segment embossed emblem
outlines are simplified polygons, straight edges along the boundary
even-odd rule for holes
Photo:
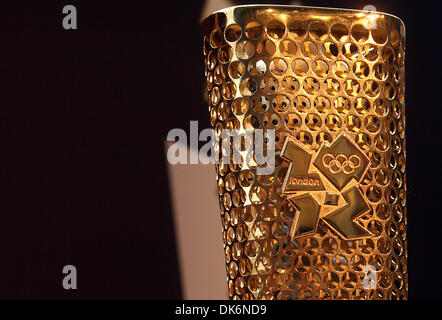
[[[290,162],[283,186],[282,192],[287,195],[287,200],[297,209],[291,228],[291,237],[297,237],[312,234],[316,232],[318,224],[321,219],[343,239],[357,239],[371,237],[371,233],[361,225],[358,219],[370,211],[370,207],[361,190],[359,184],[370,165],[370,160],[346,134],[342,133],[330,144],[325,141],[315,154],[307,149],[298,141],[288,136],[281,152],[281,157]]]

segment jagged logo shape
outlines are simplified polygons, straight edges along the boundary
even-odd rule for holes
[[[359,223],[358,219],[370,211],[370,207],[361,190],[359,184],[370,166],[370,160],[346,134],[342,133],[330,144],[325,141],[315,154],[307,149],[298,141],[288,136],[281,152],[281,157],[290,162],[289,167],[283,185],[282,192],[287,195],[287,200],[297,209],[290,232],[292,237],[298,237],[316,233],[319,220],[323,221],[343,239],[358,239],[372,237],[371,233]]]

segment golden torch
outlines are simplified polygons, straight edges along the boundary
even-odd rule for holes
[[[255,151],[242,152],[247,141],[239,143],[238,162],[227,162],[222,156],[233,151],[225,148],[215,148],[220,160],[216,168],[229,294],[232,299],[407,299],[406,202],[404,72],[405,29],[401,19],[385,13],[352,10],[289,6],[256,6],[232,7],[215,12],[203,21],[203,46],[210,118],[217,140],[222,141],[224,129],[242,133],[273,132],[275,151],[274,171],[263,173],[259,171]]]

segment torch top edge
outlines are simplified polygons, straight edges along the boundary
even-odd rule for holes
[[[395,15],[379,11],[365,10],[342,8],[324,7],[308,6],[286,5],[281,5],[251,4],[249,5],[240,5],[227,7],[216,11],[212,13],[207,16],[200,22],[203,27],[207,22],[209,18],[216,14],[223,13],[227,15],[231,14],[236,15],[236,12],[240,12],[249,10],[253,9],[257,9],[282,10],[280,11],[289,10],[301,13],[345,14],[345,13],[358,15],[365,14],[376,14],[380,15],[385,16],[401,24],[405,32],[405,24],[402,19]]]

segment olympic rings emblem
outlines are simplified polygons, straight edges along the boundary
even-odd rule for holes
[[[356,168],[360,167],[362,161],[360,157],[356,155],[352,155],[349,157],[343,154],[338,154],[336,157],[329,153],[326,153],[322,158],[322,162],[325,167],[328,168],[331,173],[336,174],[342,172],[348,175],[354,172]]]

